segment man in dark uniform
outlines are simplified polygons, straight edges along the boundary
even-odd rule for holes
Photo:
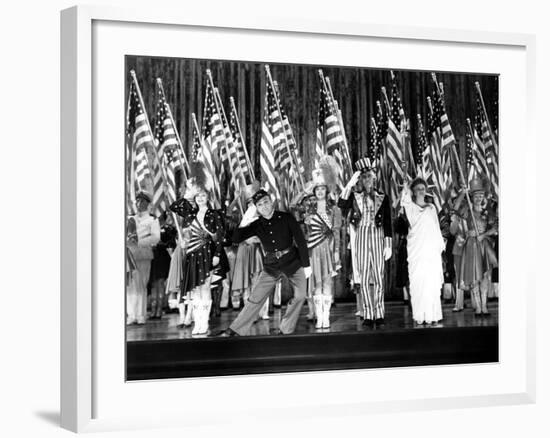
[[[261,241],[265,254],[263,264],[263,269],[243,309],[229,328],[221,336],[246,335],[257,317],[259,311],[275,287],[278,280],[283,276],[287,277],[293,289],[293,297],[289,302],[279,328],[280,333],[288,334],[294,331],[301,309],[306,297],[306,278],[311,275],[311,271],[306,239],[296,220],[292,214],[274,210],[273,202],[266,190],[260,190],[253,195],[254,204],[246,211],[240,224],[233,234],[233,241],[239,243],[253,236],[257,236]]]

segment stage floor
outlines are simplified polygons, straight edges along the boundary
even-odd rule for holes
[[[331,327],[327,329],[315,329],[314,323],[306,321],[307,305],[304,305],[300,319],[296,328],[295,334],[333,333],[387,331],[409,329],[421,330],[442,328],[483,327],[498,326],[498,301],[492,301],[487,305],[490,315],[486,317],[475,317],[472,309],[468,308],[461,312],[452,312],[453,304],[443,304],[443,320],[435,326],[425,326],[415,327],[412,317],[412,313],[408,306],[400,302],[386,302],[385,327],[380,329],[372,329],[363,326],[360,318],[355,316],[355,303],[338,303],[331,310]],[[146,325],[135,325],[127,326],[127,342],[137,341],[171,340],[192,338],[191,327],[181,329],[177,327],[179,317],[177,313],[163,315],[162,320],[147,321]],[[252,327],[250,336],[262,336],[269,335],[271,329],[277,328],[285,309],[275,309],[269,320],[259,320]],[[221,317],[214,317],[210,319],[210,335],[227,328],[236,317],[239,311],[229,309],[222,311]]]

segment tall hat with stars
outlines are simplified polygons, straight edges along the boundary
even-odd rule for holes
[[[355,169],[362,172],[375,171],[377,163],[376,164],[376,159],[372,159],[367,156],[364,157],[356,161],[355,165]]]

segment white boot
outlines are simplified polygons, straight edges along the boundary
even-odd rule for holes
[[[191,306],[193,314],[194,320],[194,326],[192,330],[192,335],[196,335],[201,333],[202,327],[201,328],[202,322],[201,324],[202,319],[203,305],[202,300],[198,299],[191,299]]]
[[[323,299],[322,306],[322,328],[329,328],[330,326],[330,310],[332,302],[332,296],[330,295],[326,295],[321,298]]]
[[[188,300],[186,306],[186,311],[185,316],[183,321],[183,325],[187,327],[191,326],[193,322],[194,318],[193,308],[192,304],[192,300]]]
[[[316,318],[317,316],[315,328],[320,330],[323,326],[323,296],[319,295],[315,295],[313,298],[315,310]]]
[[[313,299],[310,297],[307,298],[308,313],[306,319],[311,322],[312,321],[315,319],[315,311],[313,303]]]
[[[202,307],[202,311],[200,329],[200,334],[206,334],[208,333],[209,325],[209,320],[210,312],[212,304],[212,300],[202,300],[203,305]]]
[[[259,315],[260,319],[264,320],[268,320],[269,318],[269,296],[260,310]]]
[[[183,303],[179,303],[177,306],[179,314],[178,323],[177,325],[180,326],[184,326],[185,320],[185,304]]]

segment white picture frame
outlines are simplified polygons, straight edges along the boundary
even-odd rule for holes
[[[480,48],[518,53],[523,61],[517,67],[526,83],[513,114],[521,116],[509,137],[526,139],[521,154],[535,156],[534,121],[534,68],[535,38],[531,35],[366,24],[361,22],[349,23],[294,19],[290,17],[260,17],[241,14],[229,23],[226,18],[211,12],[203,15],[181,10],[140,10],[105,7],[77,6],[61,12],[61,107],[62,113],[61,152],[61,426],[76,432],[199,424],[207,420],[206,412],[197,411],[192,422],[161,411],[149,417],[128,414],[119,403],[120,411],[110,410],[108,415],[103,415],[100,401],[106,391],[98,389],[105,365],[101,355],[96,354],[100,349],[101,330],[97,326],[98,300],[94,297],[98,283],[97,235],[104,199],[99,196],[97,168],[105,157],[94,152],[94,122],[98,119],[94,86],[100,79],[95,63],[101,56],[97,49],[102,40],[94,26],[100,23],[149,27],[153,32],[180,27],[214,33],[227,32],[229,28],[242,33],[253,32],[255,36],[270,32],[290,38],[326,36],[345,37],[352,41],[383,41],[388,44],[455,45],[467,51]],[[349,403],[341,400],[337,403],[320,405],[314,397],[302,403],[302,415],[359,415],[376,412],[530,403],[535,401],[535,341],[534,276],[527,262],[514,263],[517,275],[512,278],[524,293],[514,304],[503,295],[503,329],[507,324],[506,308],[515,305],[520,317],[517,345],[524,347],[516,352],[522,361],[511,373],[516,384],[513,389],[494,390],[483,393],[445,394],[423,398],[411,393],[386,398],[379,396],[368,400],[350,396]],[[507,215],[506,190],[522,194],[525,205],[534,205],[535,171],[528,168],[524,158],[513,159],[504,152],[501,165],[503,198],[501,215],[511,220],[502,222],[502,235],[520,221],[535,230],[534,219],[530,219],[524,209]],[[246,382],[266,382],[312,385],[321,373],[306,373],[299,375],[222,378],[217,382],[230,388],[240,381],[246,398]],[[143,389],[163,392],[163,382],[130,383],[134,395]],[[213,384],[216,378],[191,380],[186,383],[191,391]],[[388,370],[378,376],[382,379],[399,379],[398,373],[419,373],[423,370]],[[514,167],[521,180],[515,188],[505,182],[506,171]],[[510,245],[520,251],[534,247],[534,233],[523,242],[515,241]],[[250,407],[241,413],[261,420],[267,411]],[[363,376],[360,370],[344,373],[330,372],[331,379]],[[218,423],[228,420],[239,409],[217,415]],[[500,343],[504,352],[509,341],[503,337],[508,331],[502,330]],[[515,262],[513,254],[504,253],[503,263]],[[292,416],[292,405],[279,411],[281,415]],[[101,324],[118,324],[108,319]],[[511,86],[504,81],[502,89]]]

